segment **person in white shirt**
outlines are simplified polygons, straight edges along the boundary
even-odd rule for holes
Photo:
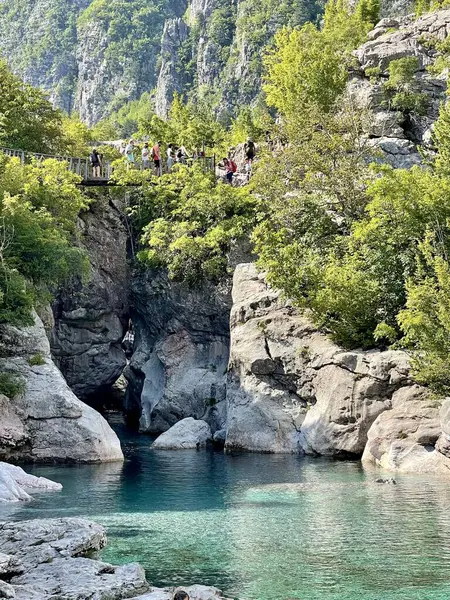
[[[142,158],[142,166],[144,170],[150,169],[150,161],[151,159],[149,145],[146,141],[143,146],[141,154]]]

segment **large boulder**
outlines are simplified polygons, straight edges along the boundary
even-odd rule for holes
[[[408,388],[398,390],[392,397],[392,408],[379,416],[373,424],[368,433],[368,441],[363,456],[363,464],[379,466],[389,471],[404,473],[435,473],[450,476],[450,457],[446,455],[446,439],[449,423],[447,415],[448,400],[443,408],[440,416],[439,403],[427,390],[416,385]]]
[[[191,289],[188,285],[171,281],[164,272],[146,271],[136,275],[132,284],[133,321],[136,333],[134,353],[125,374],[129,382],[125,408],[128,415],[135,415],[143,432],[160,433],[165,431],[177,422],[187,417],[206,420],[214,431],[223,428],[225,420],[225,375],[228,361],[229,345],[229,332],[228,319],[230,304],[228,289],[221,289],[211,286],[196,286]]]
[[[42,477],[36,477],[28,474],[20,467],[6,463],[0,461],[0,502],[17,502],[23,500],[30,500],[31,496],[29,494],[35,492],[58,491],[62,489],[62,485]]]
[[[71,388],[79,398],[95,405],[102,393],[108,390],[121,375],[126,364],[126,359],[121,345],[128,323],[128,305],[129,273],[127,252],[128,234],[125,222],[124,205],[107,190],[102,189],[92,202],[89,210],[80,214],[78,221],[81,245],[87,252],[90,263],[90,274],[87,283],[80,280],[70,288],[62,290],[53,305],[54,325],[51,334],[51,349],[56,363]]]
[[[196,420],[190,417],[182,420],[177,423],[168,430],[159,436],[151,446],[155,449],[193,449],[202,447],[212,440],[212,435],[210,426],[204,421],[200,420]]]
[[[46,462],[64,461],[79,462],[105,462],[123,459],[119,440],[104,418],[94,410],[80,401],[69,388],[61,373],[52,361],[49,344],[41,319],[36,314],[33,326],[20,328],[4,325],[0,327],[0,371],[20,383],[23,388],[14,399],[0,398],[6,418],[6,424],[0,425],[0,458]]]
[[[359,351],[345,352],[333,343],[269,286],[253,264],[241,264],[236,268],[233,289],[233,307],[231,313],[231,342],[229,372],[227,391],[228,413],[226,448],[264,452],[303,452],[328,456],[361,456],[367,441],[367,433],[377,416],[391,407],[391,400],[395,391],[411,385],[407,354],[397,351]]]

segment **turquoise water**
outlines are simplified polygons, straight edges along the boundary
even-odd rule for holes
[[[358,463],[305,459],[294,456],[246,455],[226,456],[222,452],[196,451],[151,451],[149,437],[125,436],[124,447],[127,458],[125,464],[72,467],[34,467],[28,470],[64,483],[64,492],[41,495],[30,504],[0,507],[0,519],[22,519],[67,516],[86,516],[108,527],[109,545],[102,558],[115,563],[138,561],[146,568],[149,580],[156,585],[201,583],[219,586],[230,596],[256,600],[448,600],[450,596],[450,483],[424,477],[398,477],[396,486],[376,484],[376,473],[364,473]]]

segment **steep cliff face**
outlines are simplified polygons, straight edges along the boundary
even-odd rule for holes
[[[441,406],[429,393],[410,379],[408,356],[401,351],[343,351],[315,328],[273,289],[268,286],[253,264],[242,264],[237,267],[234,278],[230,357],[227,391],[227,421],[226,448],[265,452],[294,452],[337,457],[362,457],[365,464],[378,465],[393,471],[450,473],[449,400]]]
[[[71,112],[74,106],[75,92],[77,83],[78,69],[75,50],[77,43],[77,19],[79,14],[90,4],[91,0],[21,0],[16,2],[0,4],[0,53],[7,58],[13,70],[21,75],[25,81],[37,87],[41,87],[49,92],[51,100],[66,111]]]
[[[90,401],[95,396],[106,390],[119,378],[127,362],[121,345],[128,323],[128,302],[129,280],[127,249],[128,235],[124,218],[124,200],[115,198],[107,191],[101,191],[93,201],[89,210],[79,216],[79,227],[81,234],[80,243],[87,251],[91,265],[90,277],[86,283],[79,281],[76,288],[63,290],[53,305],[55,321],[51,336],[51,348],[55,360],[73,391],[81,398]]]
[[[31,0],[27,2],[22,0],[12,3],[2,3],[0,7],[0,52],[8,61],[13,69],[27,81],[48,91],[53,102],[68,112],[75,109],[87,123],[92,124],[128,100],[136,99],[145,91],[151,90],[156,84],[160,51],[160,42],[165,20],[182,16],[186,8],[186,0],[155,0],[150,4],[142,0],[132,0],[126,3],[114,0],[108,3],[101,0]]]
[[[226,290],[222,291],[209,286],[198,289],[190,289],[184,285],[170,282],[164,272],[137,273],[133,280],[131,297],[132,317],[136,332],[135,351],[125,374],[129,382],[125,409],[129,415],[138,418],[141,432],[163,432],[185,417],[193,417],[207,420],[214,431],[222,428],[225,421],[225,375],[228,361],[229,343],[228,317],[230,306],[230,297]]]
[[[185,18],[188,29],[175,34],[173,45],[183,49],[183,65],[178,64],[178,69],[170,67],[174,64],[174,57],[161,53],[162,66],[158,80],[156,110],[161,116],[165,116],[173,98],[173,91],[182,91],[199,101],[204,101],[216,109],[223,118],[236,113],[240,107],[257,102],[261,89],[261,77],[262,69],[261,52],[270,41],[277,30],[284,25],[299,25],[308,20],[315,21],[321,9],[320,3],[313,0],[289,0],[283,3],[267,0],[257,3],[247,0],[191,0]]]
[[[165,117],[167,116],[170,108],[170,103],[176,93],[181,93],[185,90],[191,79],[191,75],[181,64],[183,50],[189,38],[189,29],[186,23],[181,19],[173,19],[167,21],[164,27],[161,44],[161,67],[159,72],[155,97],[155,109],[158,115]]]

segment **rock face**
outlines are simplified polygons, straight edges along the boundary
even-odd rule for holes
[[[131,304],[133,308],[132,318],[136,329],[135,352],[125,373],[129,383],[126,402],[126,411],[140,418],[140,430],[160,434],[182,419],[189,417],[206,420],[213,431],[223,428],[225,417],[225,374],[228,362],[229,342],[228,318],[229,310],[229,297],[227,290],[221,291],[212,287],[190,289],[184,285],[170,282],[164,273],[147,272],[133,279]]]
[[[439,402],[429,396],[425,389],[416,386],[399,390],[392,396],[392,408],[379,416],[370,429],[368,435],[368,441],[363,456],[363,463],[376,465],[390,471],[405,473],[435,473],[450,476],[450,458],[447,447],[449,426],[448,409],[450,401],[446,401],[442,407],[440,416]]]
[[[204,421],[194,419],[190,417],[180,421],[158,437],[152,445],[153,449],[194,449],[202,447],[212,440],[211,427]]]
[[[155,98],[155,110],[158,115],[164,118],[167,118],[172,101],[174,97],[175,93],[182,93],[188,84],[189,79],[189,75],[184,69],[180,69],[181,52],[184,44],[188,38],[189,34],[189,30],[187,24],[181,19],[172,19],[165,23],[161,44],[161,67],[159,72]]]
[[[31,499],[29,493],[51,491],[58,491],[62,489],[62,485],[45,478],[32,476],[28,474],[21,468],[4,462],[0,462],[0,502],[17,502]]]
[[[12,400],[1,396],[2,410],[2,423],[0,429],[0,457],[8,459],[47,462],[69,461],[76,462],[105,462],[123,459],[119,440],[103,417],[76,397],[67,385],[61,373],[52,361],[49,344],[42,322],[36,314],[34,326],[19,329],[11,326],[0,326],[0,372],[5,373],[21,383],[24,389]]]
[[[52,353],[68,384],[79,398],[90,402],[104,390],[108,390],[120,376],[126,364],[126,360],[121,344],[128,322],[128,300],[129,278],[127,251],[128,236],[125,223],[123,202],[116,199],[107,191],[102,190],[94,199],[88,211],[80,215],[79,224],[82,245],[87,251],[91,265],[90,279],[85,285],[80,281],[76,288],[62,291],[53,306],[55,323],[51,336]]]
[[[21,75],[26,82],[46,90],[49,94],[51,101],[69,114],[74,110],[75,92],[78,69],[75,53],[77,41],[76,21],[79,14],[90,4],[91,0],[31,0],[20,6],[20,11],[16,5],[1,6],[0,12],[0,52],[8,61],[13,70]]]
[[[374,113],[366,131],[372,139],[373,146],[381,150],[386,161],[396,168],[409,168],[414,165],[421,164],[421,157],[416,146],[430,141],[432,125],[438,117],[440,103],[444,100],[447,85],[445,73],[441,75],[432,74],[428,69],[435,61],[438,55],[436,43],[446,38],[450,31],[450,10],[442,10],[414,20],[414,16],[383,19],[369,35],[369,40],[354,53],[358,63],[348,85],[348,92],[358,106],[370,109]],[[389,77],[389,67],[392,62],[407,58],[416,59],[416,68],[411,81],[407,84],[408,92],[418,96],[423,95],[425,102],[423,114],[418,112],[411,112],[401,106],[394,108],[392,102],[393,96],[386,91],[385,84]]]
[[[361,456],[367,440],[367,432],[379,414],[391,407],[392,394],[403,386],[409,385],[407,356],[401,352],[345,352],[317,330],[280,297],[279,293],[268,286],[253,264],[242,264],[237,267],[234,278],[233,295],[234,304],[231,314],[231,342],[229,376],[227,389],[228,417],[226,448],[270,452],[303,452],[328,456]]]

